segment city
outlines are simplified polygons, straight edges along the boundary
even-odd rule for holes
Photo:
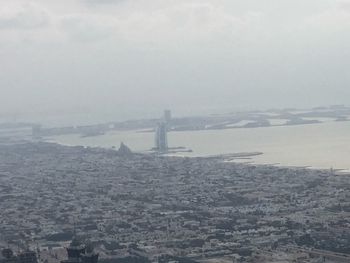
[[[350,263],[350,31],[350,0],[97,0],[0,0],[0,263]]]
[[[335,260],[325,262],[349,262],[349,185],[348,176],[339,175],[333,170],[316,170],[301,168],[283,168],[232,163],[223,156],[203,158],[190,158],[172,157],[155,154],[132,154],[124,149],[125,145],[118,151],[99,148],[70,147],[47,143],[20,143],[0,146],[1,205],[0,230],[2,247],[12,246],[24,250],[28,245],[47,253],[49,263],[64,259],[62,252],[76,233],[91,242],[100,255],[100,260],[119,260],[138,257],[143,262],[159,262],[163,259],[186,260],[190,262],[293,262],[317,262],[312,260],[320,258]],[[56,253],[62,257],[55,258]]]

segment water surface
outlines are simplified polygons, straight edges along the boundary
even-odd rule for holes
[[[190,156],[204,156],[242,152],[263,152],[263,155],[256,156],[251,159],[246,161],[251,161],[258,164],[277,164],[285,166],[310,166],[316,168],[325,168],[350,169],[350,122],[326,122],[327,123],[291,126],[280,126],[260,128],[245,128],[218,130],[194,131],[172,132],[168,133],[169,146],[173,147],[180,146],[184,146],[193,150],[193,153],[179,153],[179,155]],[[117,146],[122,142],[126,143],[133,151],[147,151],[153,147],[154,139],[154,134],[148,132],[126,131],[120,132],[118,131],[99,136],[82,138],[78,135],[58,136],[50,139],[63,144],[72,145],[97,146],[109,148],[113,146]]]

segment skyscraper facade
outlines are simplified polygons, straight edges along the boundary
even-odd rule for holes
[[[164,110],[164,116],[163,117],[165,122],[168,124],[170,123],[172,116],[171,115],[171,111],[169,110]]]
[[[167,126],[165,122],[160,122],[157,127],[155,135],[155,148],[160,152],[165,152],[168,150],[167,131]]]

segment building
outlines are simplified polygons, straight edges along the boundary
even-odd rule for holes
[[[13,263],[17,262],[17,258],[14,254],[12,250],[8,248],[4,249],[3,249],[0,256],[0,263]]]
[[[119,156],[128,157],[132,156],[133,154],[130,148],[127,146],[122,142],[121,142],[120,146],[117,152]]]
[[[68,259],[62,260],[61,263],[97,263],[98,261],[98,253],[95,253],[93,249],[92,245],[90,245],[86,246],[86,245],[82,243],[75,237],[67,248],[67,251]]]
[[[171,121],[172,116],[171,115],[171,111],[169,110],[164,110],[164,117],[163,115],[164,120],[168,125]]]
[[[5,249],[3,249],[0,256],[0,263],[38,263],[37,256],[35,252],[28,249],[15,255],[11,249],[7,248]]]
[[[165,152],[168,150],[167,131],[167,126],[165,122],[160,122],[157,127],[156,129],[155,136],[155,149],[160,152]]]
[[[18,254],[17,258],[18,258],[17,262],[20,263],[36,263],[38,262],[37,257],[35,252],[28,249]]]
[[[98,261],[98,253],[95,253],[92,245],[90,244],[86,246],[85,253],[81,254],[81,262],[84,263],[97,263]]]

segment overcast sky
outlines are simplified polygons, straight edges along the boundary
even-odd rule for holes
[[[30,116],[43,117],[63,116],[102,121],[144,117],[156,117],[165,108],[173,109],[175,115],[194,114],[232,110],[259,109],[278,107],[301,107],[334,104],[347,104],[350,97],[350,0],[157,0],[0,0],[0,116],[15,116],[22,119]]]

